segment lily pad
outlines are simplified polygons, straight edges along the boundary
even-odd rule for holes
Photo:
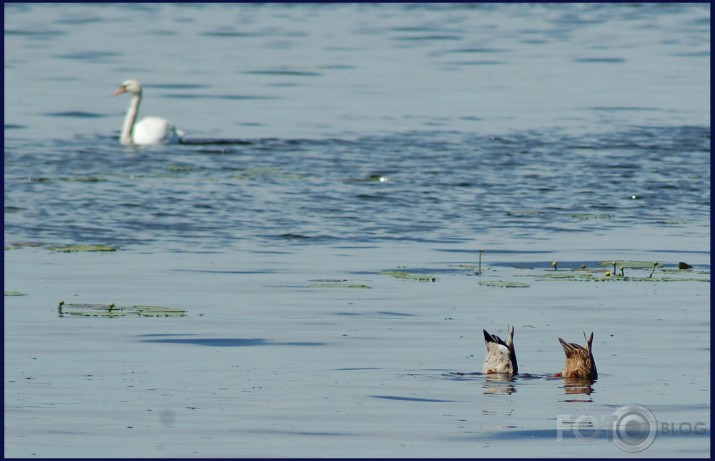
[[[618,277],[609,276],[611,277],[595,278],[592,280],[597,281],[606,281],[604,282],[612,281],[635,282],[691,282],[695,281],[700,282],[710,282],[709,279],[690,277],[670,277],[666,276],[656,277],[658,276],[650,277],[632,277],[628,276],[624,277],[616,276]]]
[[[58,306],[58,312],[60,317],[70,316],[91,317],[112,317],[129,316],[133,315],[145,317],[185,317],[187,314],[185,310],[176,308],[156,306],[139,305],[131,306],[118,306],[113,303],[107,304],[65,303],[61,300]]]
[[[438,281],[436,277],[422,275],[418,275],[403,271],[388,270],[380,272],[380,276],[381,275],[391,276],[395,278],[402,279],[414,280],[424,282],[433,282]]]
[[[585,278],[592,277],[592,274],[584,272],[570,272],[564,271],[558,272],[554,271],[554,272],[545,273],[536,275],[540,279],[547,280],[566,279],[570,279]]]
[[[111,246],[107,245],[69,245],[65,246],[54,246],[48,247],[49,250],[59,252],[111,252],[116,251],[116,247]]]
[[[512,281],[496,280],[483,280],[478,283],[483,286],[495,287],[508,288],[525,288],[530,286],[528,283]]]
[[[519,274],[520,277],[533,277],[538,281],[590,281],[594,280],[594,277],[602,277],[605,272],[601,269],[596,270],[582,269],[577,270],[549,271],[540,272],[542,271],[529,274]]]
[[[612,267],[614,264],[619,267],[629,268],[634,269],[652,269],[656,261],[627,261],[611,260],[609,261],[600,261],[598,264],[602,266]],[[659,267],[662,264],[658,263]]]
[[[337,282],[326,282],[324,283],[314,283],[308,286],[308,288],[339,288],[360,289],[369,289],[373,288],[364,284],[351,283]]]
[[[185,310],[177,308],[157,306],[141,305],[130,306],[125,308],[128,312],[135,311],[137,315],[148,317],[183,317],[187,315]]]
[[[539,273],[518,275],[524,277],[534,277],[535,280],[548,282],[571,281],[604,282],[690,282],[694,281],[701,282],[710,282],[709,273],[693,273],[689,271],[670,271],[669,275],[639,276],[612,274],[607,277],[603,271],[594,272],[574,271],[575,272],[555,273]],[[701,275],[705,277],[698,277]]]
[[[480,267],[476,265],[460,264],[455,264],[457,265],[449,265],[449,267],[452,267],[469,271],[477,271]]]

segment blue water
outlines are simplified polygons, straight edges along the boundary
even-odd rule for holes
[[[581,448],[554,443],[554,418],[570,401],[545,376],[563,364],[556,335],[576,342],[584,329],[594,329],[601,377],[586,401],[597,415],[638,399],[669,421],[709,420],[709,384],[690,377],[694,365],[709,376],[709,282],[602,285],[532,283],[528,290],[475,289],[476,249],[485,248],[483,276],[519,277],[524,268],[547,270],[554,259],[564,271],[602,259],[653,259],[670,270],[683,260],[710,279],[710,9],[708,4],[558,5],[466,4],[267,4],[5,4],[4,237],[6,290],[21,290],[29,296],[6,298],[6,454],[79,456],[106,455],[212,456],[509,456],[581,454]],[[55,350],[93,350],[95,341],[106,336],[142,356],[158,350],[177,359],[162,365],[163,379],[144,378],[141,389],[174,389],[134,397],[113,374],[151,376],[151,369],[104,348],[88,359],[94,376],[120,393],[109,407],[167,405],[161,425],[186,411],[197,381],[214,393],[202,397],[202,408],[218,411],[191,421],[203,438],[186,439],[171,430],[130,448],[112,439],[112,432],[134,425],[126,414],[104,432],[91,432],[103,399],[91,397],[92,383],[74,380],[68,355],[49,355],[33,337],[39,334],[57,341]],[[140,78],[145,88],[140,114],[166,117],[187,133],[184,144],[133,148],[120,145],[117,138],[129,98],[110,95],[126,78]],[[491,383],[472,373],[482,360],[481,328],[502,330],[514,322],[527,376],[510,383]],[[149,324],[141,319],[56,319],[57,300],[154,304],[187,307],[190,318]],[[28,408],[62,405],[78,401],[60,415],[82,429],[61,444]],[[709,448],[697,439],[673,437],[643,453],[647,456],[707,455]],[[64,244],[104,244],[119,248],[112,254],[56,254],[46,248]],[[380,270],[404,268],[440,278],[429,285],[379,276]],[[258,377],[269,396],[242,401],[258,384],[233,393],[234,385],[214,387],[235,372],[243,385]],[[316,279],[370,284],[372,289],[328,291],[308,288]],[[24,376],[37,372],[56,385],[32,400]],[[689,334],[693,343],[666,347],[658,338]],[[601,439],[592,456],[619,456],[623,454]],[[334,414],[355,415],[348,426],[331,427]],[[432,422],[447,415],[457,415],[431,436]],[[471,383],[479,397],[510,399],[471,401]],[[653,350],[669,367],[665,373],[653,359]],[[225,358],[236,352],[243,369]]]
[[[674,222],[705,223],[709,220],[709,130],[704,127],[641,127],[597,136],[572,136],[549,132],[521,132],[506,136],[487,136],[449,132],[414,132],[345,140],[255,140],[234,144],[171,146],[126,151],[112,139],[95,138],[91,147],[77,141],[52,141],[28,150],[13,147],[14,139],[7,139],[5,174],[5,240],[27,240],[60,243],[92,242],[128,247],[136,245],[164,248],[218,249],[232,246],[236,241],[305,243],[414,241],[419,242],[471,242],[479,233],[508,232],[515,238],[627,228],[633,224],[672,228]]]

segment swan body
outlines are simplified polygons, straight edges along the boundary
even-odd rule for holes
[[[514,345],[514,327],[509,325],[508,330],[509,335],[506,342],[496,335],[483,330],[487,353],[483,366],[483,374],[502,374],[511,376],[518,373],[518,368]]]
[[[120,138],[120,143],[124,145],[140,145],[173,144],[181,142],[184,132],[178,129],[167,120],[162,118],[153,116],[147,117],[138,122],[136,121],[142,97],[142,87],[139,81],[131,79],[123,82],[117,90],[113,92],[114,96],[125,93],[129,93],[132,97],[122,127]]]

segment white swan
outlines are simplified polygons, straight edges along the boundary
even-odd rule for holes
[[[142,87],[139,81],[130,79],[123,82],[119,88],[113,92],[114,96],[125,93],[130,93],[132,98],[124,120],[119,140],[122,145],[146,145],[167,143],[171,144],[180,142],[184,132],[175,128],[170,122],[162,118],[153,116],[147,117],[136,123],[138,111],[142,96]]]

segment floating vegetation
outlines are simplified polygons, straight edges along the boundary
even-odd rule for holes
[[[457,268],[462,269],[469,271],[474,271],[475,273],[481,269],[477,266],[475,265],[461,264],[457,264],[453,265],[449,265],[449,267]]]
[[[20,292],[16,291],[6,290],[4,292],[4,296],[25,296],[28,294]]]
[[[116,251],[116,247],[111,246],[107,245],[83,245],[79,244],[77,245],[55,246],[48,247],[49,250],[57,252],[111,252]]]
[[[672,277],[668,276],[654,277],[621,277],[612,277],[609,279],[595,279],[595,281],[616,281],[639,282],[683,282],[687,281],[704,282],[710,282],[709,278],[681,277]]]
[[[187,314],[185,310],[175,308],[155,306],[145,306],[141,305],[133,306],[118,306],[113,303],[106,304],[65,303],[61,300],[58,305],[58,312],[60,317],[70,316],[93,317],[114,317],[133,316],[131,315],[146,317],[185,317]]]
[[[592,278],[593,274],[586,272],[572,272],[560,271],[558,272],[549,272],[541,274],[537,274],[519,275],[517,276],[532,276],[539,277],[539,280],[572,280],[582,278]]]
[[[610,266],[614,267],[618,265],[627,268],[639,269],[652,268],[656,264],[661,264],[653,261],[630,261],[612,260],[609,261],[602,261],[598,262],[599,265],[604,266]]]
[[[4,250],[10,250],[22,248],[27,247],[39,247],[43,246],[43,244],[39,242],[14,242],[10,245],[6,245]]]
[[[530,274],[520,274],[516,276],[531,277],[538,281],[579,281],[602,282],[684,282],[689,281],[706,282],[710,282],[709,272],[705,271],[695,272],[688,270],[671,269],[663,270],[661,276],[654,276],[655,267],[660,267],[660,263],[648,263],[648,266],[642,264],[626,276],[624,265],[616,265],[618,272],[600,269],[582,269],[567,271],[541,271]],[[634,271],[639,269],[643,272],[643,276],[638,276],[630,275]],[[652,269],[648,272],[644,272],[650,269]]]
[[[313,283],[307,286],[310,288],[337,288],[360,289],[371,289],[372,287],[368,285],[364,284],[352,283],[346,283],[346,281],[339,282],[327,282]]]
[[[617,267],[620,272],[621,277],[624,277],[624,269],[627,268],[638,269],[651,268],[651,272],[649,276],[651,278],[655,270],[660,264],[659,262],[635,261],[623,261],[614,260],[610,261],[602,261],[597,263],[603,266],[612,266],[614,270],[606,272],[606,276],[615,275],[617,274]]]
[[[304,177],[304,175],[295,173],[286,173],[281,168],[275,167],[252,167],[241,170],[229,178],[231,179],[236,180],[247,180],[258,179],[273,178],[273,177],[286,179],[300,179]]]
[[[681,225],[690,224],[691,222],[692,221],[678,220],[662,220],[658,221],[659,224],[670,225]]]
[[[437,278],[436,277],[421,275],[413,274],[405,271],[388,270],[378,273],[381,275],[389,276],[400,279],[414,280],[424,282],[436,282]]]
[[[51,251],[68,253],[73,252],[113,252],[117,250],[116,247],[108,245],[84,245],[80,244],[70,245],[55,245],[38,242],[13,242],[12,244],[4,246],[6,251],[28,247],[37,248],[43,247]]]
[[[654,262],[653,265],[653,267],[649,276],[649,278],[652,278],[653,274],[655,271],[655,270],[659,264],[658,262]]]
[[[508,288],[525,288],[530,286],[528,283],[512,281],[496,280],[483,280],[478,283],[483,286],[495,287]]]
[[[315,282],[308,286],[308,288],[341,288],[364,289],[370,289],[373,288],[365,284],[351,283],[347,283],[350,282],[346,279],[316,279],[309,281]]]
[[[186,165],[167,165],[166,167],[165,165],[165,170],[173,172],[191,172],[195,170],[196,168],[192,166]]]

